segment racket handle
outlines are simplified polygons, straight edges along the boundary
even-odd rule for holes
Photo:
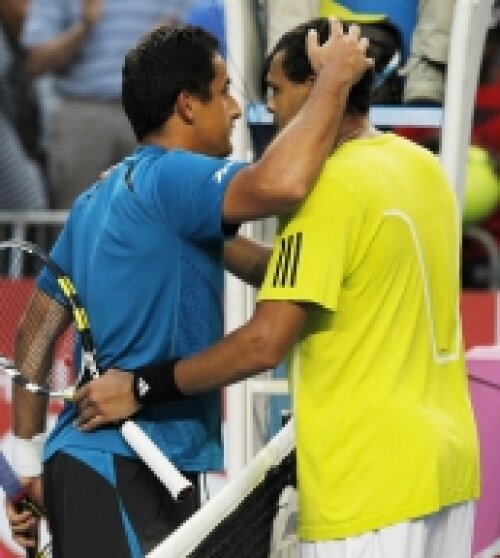
[[[26,498],[16,504],[16,508],[18,512],[24,511],[28,509],[33,510],[33,506],[28,505],[28,499]],[[26,548],[26,558],[37,558],[37,546],[34,547]],[[35,527],[33,533],[36,539],[38,539],[37,532],[35,531],[38,527]],[[27,534],[31,535],[32,533],[30,532]]]
[[[127,420],[121,427],[121,432],[126,441],[135,451],[142,460],[165,486],[175,501],[181,501],[189,497],[193,491],[193,485],[170,461],[159,449],[156,445],[142,429],[130,420]]]

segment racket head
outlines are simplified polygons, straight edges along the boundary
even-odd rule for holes
[[[55,263],[37,246],[24,241],[11,240],[0,242],[0,344],[0,369],[16,383],[33,392],[58,398],[66,398],[72,394],[72,387],[81,368],[75,358],[74,342],[78,335],[88,361],[88,352],[93,350],[93,345],[87,318],[72,282]],[[47,297],[47,304],[41,306],[45,311],[34,312],[32,308],[27,312],[28,305],[33,298],[47,296],[36,289],[36,282],[41,273],[54,288],[55,299]],[[58,339],[49,362],[45,361],[41,367],[41,354],[46,348],[46,341],[53,332],[57,332]],[[20,324],[24,333],[32,336],[29,343],[24,343],[24,355],[16,347],[16,335]],[[61,324],[71,322],[71,326],[61,330]]]

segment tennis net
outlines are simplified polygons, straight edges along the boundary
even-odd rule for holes
[[[298,554],[298,546],[295,532],[296,516],[296,464],[292,418],[271,440],[236,478],[225,486],[193,516],[148,554],[146,558],[270,558],[295,558]]]

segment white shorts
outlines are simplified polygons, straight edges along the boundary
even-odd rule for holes
[[[471,558],[472,537],[474,516],[474,502],[467,502],[445,508],[437,513],[352,537],[340,540],[315,542],[301,541],[300,548],[300,558]]]

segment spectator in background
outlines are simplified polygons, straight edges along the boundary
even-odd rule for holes
[[[500,185],[500,19],[498,13],[487,33],[477,92],[471,137],[471,143],[486,150],[489,154]],[[490,255],[483,244],[479,244],[474,238],[465,237],[462,247],[463,273],[463,286],[467,288],[488,288],[493,284],[498,285],[499,277],[491,277],[489,273],[491,266]],[[500,208],[498,204],[489,216],[473,224],[481,229],[492,238],[498,247],[500,243]]]
[[[47,198],[43,178],[39,167],[33,160],[29,158],[23,148],[16,131],[0,109],[0,154],[0,211],[16,210],[32,210],[45,209],[47,205]],[[2,47],[0,43],[0,51]]]
[[[405,103],[424,102],[440,104],[444,101],[445,74],[446,70],[451,26],[456,0],[419,0],[417,22],[412,37],[410,56],[404,72],[406,79],[404,94]]]
[[[78,194],[97,178],[103,170],[113,165],[134,149],[135,139],[121,106],[121,70],[125,54],[141,35],[160,24],[181,19],[191,0],[64,0],[32,0],[22,36],[22,41],[28,52],[28,67],[33,77],[53,72],[55,79],[55,89],[60,101],[55,118],[53,133],[48,155],[48,168],[51,206],[56,209],[67,209]]]
[[[18,42],[19,33],[29,4],[28,0],[3,0],[0,4],[0,143],[2,147],[0,151],[0,210],[19,210],[42,209],[47,208],[47,199],[41,167],[43,157],[40,147],[40,116],[37,96],[33,82],[26,74],[24,54]]]
[[[266,52],[270,51],[282,35],[299,24],[318,16],[320,7],[320,0],[266,0],[267,38],[267,47]]]
[[[486,38],[477,94],[472,134],[472,142],[483,147],[489,151],[498,164],[500,164],[500,16],[488,31]]]
[[[223,0],[194,0],[191,4],[190,8],[187,12],[185,18],[185,23],[193,25],[197,25],[205,29],[214,35],[217,39],[219,43],[220,53],[225,60],[227,56],[227,47],[225,21],[224,4]]]

